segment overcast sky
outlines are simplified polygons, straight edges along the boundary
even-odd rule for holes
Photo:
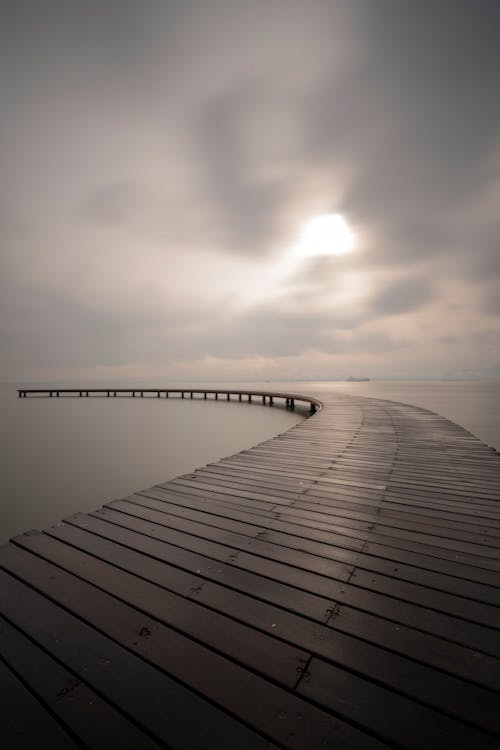
[[[0,5],[1,359],[3,380],[142,379],[224,379],[374,377],[500,377],[500,0],[26,0],[2,0]],[[350,253],[304,256],[297,252],[306,222],[322,214],[341,214],[356,237]]]

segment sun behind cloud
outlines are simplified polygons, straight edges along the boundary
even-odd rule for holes
[[[354,248],[355,236],[345,220],[340,214],[323,214],[313,218],[306,223],[303,229],[300,241],[296,248],[297,254],[301,256],[330,255],[342,255],[349,252]]]

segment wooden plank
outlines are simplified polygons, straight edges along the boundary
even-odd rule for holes
[[[72,591],[72,596],[68,597],[66,593],[63,601],[67,607],[69,603],[74,601],[73,597],[77,596],[80,598],[85,595],[85,586],[82,586],[81,582],[72,580],[70,584]],[[390,711],[393,704],[401,712],[401,703],[406,703],[407,701],[397,697],[393,692],[385,692],[382,697],[387,706],[387,710]],[[91,573],[92,567],[88,559],[81,562],[81,557],[73,555],[73,561],[84,570],[87,579],[94,579]],[[373,724],[371,716],[361,716],[357,722],[364,728],[371,732],[377,732],[378,727]],[[134,584],[131,576],[125,576],[124,585],[130,593],[129,599],[133,605],[135,600],[134,593]],[[330,696],[328,707],[335,711],[338,715],[345,716],[342,707],[334,697]],[[106,586],[106,571],[102,563],[95,572],[96,578],[101,581],[100,587]],[[369,689],[365,684],[365,680],[357,678],[355,683],[363,685],[365,690],[369,690],[372,695],[377,696],[380,692],[380,688],[373,684]],[[105,601],[102,597],[98,603],[104,611],[103,614],[107,620],[113,619],[112,610],[106,605]],[[64,576],[51,565],[46,567],[52,581],[58,577],[64,581]],[[52,585],[46,590],[53,598],[55,594],[58,600],[61,600],[62,592],[60,587]],[[9,568],[18,575],[22,573],[23,569],[19,565],[13,565],[12,557],[16,558],[15,552],[9,561]],[[442,717],[440,723],[442,733],[449,724],[454,729],[455,722]],[[428,711],[423,708],[418,708],[414,707],[413,710],[419,715],[420,719],[425,719],[428,715]],[[30,574],[30,583],[40,587],[41,576]],[[42,535],[37,535],[33,538],[35,542],[42,542],[47,539],[53,548],[54,540],[51,542],[49,538]],[[149,593],[144,581],[142,581],[142,590],[147,598],[148,593]],[[350,682],[354,679],[349,673],[345,673],[343,679]],[[41,571],[45,566],[43,562],[38,562],[39,568]],[[462,728],[462,734],[467,738],[467,728]],[[114,581],[116,590],[116,579],[120,577],[117,576],[115,571]],[[198,661],[197,668],[202,669],[202,664]],[[477,741],[477,734],[473,732],[474,741]],[[41,545],[35,544],[37,551]],[[299,672],[299,677],[303,670],[302,667]],[[123,623],[123,613],[120,618]],[[189,659],[188,655],[184,654],[185,658]],[[64,561],[68,564],[67,556]],[[148,627],[149,623],[142,627]],[[114,594],[120,593],[115,590]],[[70,606],[74,608],[74,603]],[[468,746],[472,746],[472,741]],[[158,599],[158,593],[155,598]],[[228,632],[226,629],[226,637]],[[55,556],[60,557],[60,554]]]
[[[308,667],[307,674],[303,676],[297,688],[298,692],[312,699],[319,704],[330,708],[334,703],[338,711],[339,695],[343,713],[354,722],[363,722],[369,725],[384,742],[412,750],[420,750],[427,745],[428,737],[432,736],[432,747],[453,750],[458,747],[476,750],[479,746],[483,750],[498,748],[498,740],[460,721],[450,719],[431,709],[421,706],[402,697],[383,691],[377,686],[349,673],[345,673],[319,659],[313,658]]]
[[[393,547],[381,544],[365,544],[375,536],[369,533],[361,534],[340,529],[341,536],[338,535],[339,527],[313,518],[320,514],[291,507],[288,512],[288,506],[255,507],[254,501],[237,503],[232,497],[171,492],[163,488],[152,488],[137,494],[145,497],[163,500],[170,509],[175,505],[199,509],[211,510],[216,515],[222,515],[235,520],[247,520],[264,528],[283,529],[307,538],[336,542],[337,547],[362,551],[371,562],[369,568],[391,574],[395,572],[392,565],[371,560],[373,556],[403,563],[418,568],[418,573],[412,573],[410,568],[399,567],[397,577],[404,577],[402,572],[406,571],[409,580],[415,580],[420,583],[460,594],[496,605],[500,605],[500,593],[497,588],[498,576],[491,573],[472,570],[460,563],[441,562],[435,558],[398,550]],[[433,578],[427,577],[428,572],[442,573],[450,578]],[[485,582],[486,586],[469,585],[467,581]],[[368,546],[374,555],[368,554]]]
[[[486,687],[499,679],[495,671],[490,678],[486,677],[489,671],[484,664],[478,672],[477,667],[483,657],[477,657],[477,653],[500,655],[500,645],[498,633],[491,629],[408,603],[401,602],[385,595],[360,589],[324,576],[271,561],[235,548],[186,533],[181,533],[143,519],[103,508],[95,516],[161,541],[167,541],[196,552],[203,551],[214,558],[294,586],[348,607],[361,610],[366,613],[396,622],[396,633],[402,625],[410,626],[472,649],[472,678],[482,684],[487,679]]]
[[[62,728],[34,697],[8,667],[0,659],[0,693],[2,697],[0,704],[0,715],[2,738],[5,747],[26,750],[37,750],[41,747],[53,748],[57,750],[77,750],[80,746],[68,736]]]
[[[430,545],[409,545],[407,540],[398,542],[398,538],[395,536],[388,540],[386,536],[372,533],[373,523],[351,520],[339,514],[339,510],[336,513],[330,507],[296,500],[290,501],[274,494],[270,502],[216,493],[203,493],[175,485],[175,494],[162,487],[163,492],[168,492],[171,497],[179,496],[180,493],[195,496],[197,495],[203,497],[205,501],[222,503],[238,509],[246,509],[247,512],[261,515],[273,514],[273,516],[314,528],[330,529],[365,541],[371,540],[382,544],[387,540],[387,544],[405,549],[421,549],[436,556],[454,560],[455,562],[468,562],[469,565],[489,566],[489,559],[468,557],[464,555],[457,561],[455,556],[439,550],[439,548],[431,548]],[[486,580],[483,582],[496,584],[498,579],[496,575],[486,574]],[[153,487],[138,494],[150,495]],[[297,497],[307,501],[307,496],[297,494]],[[475,572],[475,575],[482,575],[480,570]],[[160,488],[153,488],[157,492]],[[500,571],[500,564],[497,569]],[[393,533],[398,533],[396,529]]]
[[[422,498],[418,505],[412,504],[406,496],[402,495],[399,502],[397,497],[388,502],[387,493],[370,502],[365,500],[364,506],[377,505],[381,498],[383,503],[391,512],[401,514],[411,514],[411,517],[422,516],[435,519],[452,520],[462,523],[469,523],[475,519],[475,526],[484,526],[496,528],[500,528],[500,512],[495,513],[488,508],[461,506],[457,503],[448,505],[432,503]],[[242,490],[261,487],[267,490],[266,494],[274,494],[286,498],[295,499],[303,494],[305,487],[297,484],[292,488],[288,485],[270,480],[260,480],[254,477],[247,477],[230,474],[226,468],[226,474],[205,470],[198,470],[192,474],[180,477],[174,482],[168,484],[175,485],[190,481],[231,487]],[[307,485],[308,490],[318,485],[318,481],[308,480]],[[397,517],[412,519],[407,515],[398,515]],[[361,503],[356,499],[356,505]]]
[[[291,504],[277,496],[272,499],[273,504],[246,499],[236,500],[226,496],[224,502],[241,505],[255,507],[254,503],[265,507],[269,507],[276,512],[281,505],[286,508],[287,513],[307,518],[316,518],[325,523],[334,525],[338,532],[366,540],[370,540],[398,548],[457,562],[483,569],[473,574],[480,576],[485,572],[486,576],[482,581],[496,585],[498,578],[495,572],[500,572],[500,561],[443,547],[438,547],[439,538],[427,537],[436,543],[432,544],[424,541],[414,541],[424,536],[403,529],[379,527],[371,521],[361,521],[341,515],[342,510],[318,503],[307,502],[308,496],[300,495],[303,500],[295,501]],[[180,492],[181,488],[177,486],[175,492]],[[218,499],[222,502],[223,494]]]
[[[240,563],[243,569],[237,567],[238,559],[229,564],[191,552],[89,516],[80,515],[69,520],[93,534],[75,534],[75,530],[62,525],[49,530],[51,534],[105,559],[124,566],[140,575],[147,571],[151,577],[160,575],[158,582],[187,596],[191,590],[199,591],[195,596],[204,598],[214,590],[206,584],[199,590],[202,579],[213,581],[312,619],[346,633],[361,637],[367,641],[473,681],[483,681],[489,669],[474,652],[403,625],[384,620],[379,617],[324,599],[249,572],[249,562],[245,557]],[[144,558],[144,554],[153,556],[155,560],[173,564],[176,568],[161,566],[160,573]],[[176,566],[198,573],[194,585],[189,575],[187,582]],[[138,560],[130,559],[131,549],[143,553]],[[489,684],[494,684],[498,674],[493,670]],[[95,533],[103,536],[102,542],[92,538]],[[112,540],[130,549],[113,546]],[[254,605],[253,618],[260,608]],[[225,597],[217,596],[218,601],[226,602]],[[500,644],[496,638],[497,650],[500,654]],[[270,618],[272,624],[280,621]],[[482,629],[478,637],[484,634]]]
[[[192,576],[151,558],[79,529],[65,525],[59,525],[52,530],[56,539],[79,545],[64,562],[58,550],[46,544],[43,535],[24,535],[18,541],[52,562],[56,562],[71,572],[77,572],[89,582],[87,555],[82,556],[77,553],[83,549],[127,571],[167,589],[195,599],[203,604],[301,648],[403,693],[422,703],[432,706],[461,719],[465,700],[471,701],[469,721],[480,727],[487,727],[500,733],[500,715],[495,711],[499,696],[414,661],[417,652],[424,662],[427,651],[434,649],[439,652],[443,663],[449,648],[445,642],[434,646],[423,634],[413,633],[410,651],[412,661],[377,646],[371,645],[331,627],[330,620],[335,620],[333,607],[328,613],[329,621],[327,626],[323,625],[213,582],[205,577],[204,570],[199,570],[198,584],[193,588]],[[385,644],[390,648],[397,650],[396,638],[391,632]],[[461,669],[467,660],[467,654],[463,654]],[[445,665],[450,670],[450,660]]]
[[[252,571],[247,566],[237,567],[235,561],[223,562],[222,558],[225,552],[217,557],[217,549],[225,550],[215,544],[212,549],[203,548],[213,556],[204,555],[192,549],[162,541],[93,516],[75,514],[64,523],[48,529],[47,533],[104,559],[111,559],[115,564],[132,561],[136,551],[141,553],[140,564],[141,570],[145,555],[160,562],[161,568],[162,584],[184,594],[198,589],[203,579],[209,579],[230,588],[259,598],[316,620],[325,622],[329,617],[333,604],[329,599],[323,598]],[[78,533],[80,529],[91,533],[86,534]]]
[[[140,669],[137,658],[131,653],[128,658],[122,647],[139,654],[147,662],[148,672],[153,673],[152,664],[164,670],[251,726],[258,726],[267,737],[279,744],[285,744],[292,748],[375,748],[383,746],[372,737],[331,716],[313,705],[237,666],[173,631],[168,630],[139,613],[135,614],[123,604],[63,571],[39,560],[35,567],[26,553],[9,545],[2,549],[0,564],[56,599],[77,616],[81,614],[104,634],[118,643],[122,651],[118,660],[111,653],[111,641],[107,642],[105,651],[99,650],[101,663],[105,653],[107,666],[117,665],[121,669],[132,657],[135,688],[134,715],[148,715],[152,724],[145,724],[160,734],[163,741],[173,744],[171,737],[165,736],[164,721],[165,705],[169,705],[170,721],[180,719],[172,704],[167,704],[168,691],[159,689],[151,675],[138,680]],[[55,611],[47,599],[31,590],[20,589],[14,580],[6,581],[2,575],[2,592],[16,588],[16,619],[22,629],[30,629],[29,635],[40,638],[40,621],[33,625],[34,613],[55,617],[59,637],[54,640],[52,627],[47,639],[51,645],[57,639],[57,652],[69,643],[60,627],[70,628],[72,646],[77,625],[67,623],[62,610]],[[237,724],[241,737],[204,738],[200,745],[200,726],[210,734],[216,730],[215,722],[219,713],[219,731],[224,735],[226,726],[220,727],[222,713],[215,711],[206,724],[197,717],[188,719],[183,701],[177,700],[176,711],[182,709],[182,724],[186,733],[194,734],[192,746],[183,736],[181,747],[233,746],[266,747],[266,741]],[[123,703],[129,695],[129,688],[121,683],[126,679],[124,674],[121,680],[113,680],[112,690]],[[158,671],[161,680],[166,681],[167,675]],[[236,730],[234,720],[230,729]]]
[[[312,532],[299,536],[271,530],[287,524],[269,520],[266,525],[262,526],[194,510],[190,508],[170,505],[165,502],[142,496],[132,496],[124,501],[114,501],[106,506],[129,512],[132,505],[152,509],[154,515],[148,515],[154,520],[169,523],[170,515],[231,532],[264,542],[275,549],[290,549],[297,552],[295,564],[315,570],[323,559],[356,567],[356,572],[352,574],[350,580],[356,585],[375,590],[445,612],[493,627],[500,625],[497,608],[473,600],[474,594],[478,590],[477,596],[489,597],[489,589],[478,584],[466,584],[470,589],[470,600],[445,591],[457,590],[461,593],[465,586],[460,580],[442,576],[419,568],[394,564],[362,553],[363,546],[361,542],[354,551],[335,545],[336,535],[332,535],[331,543],[316,541],[312,536],[318,536],[324,532]],[[498,604],[498,592],[492,589],[491,598]],[[263,554],[269,551],[264,547]],[[436,591],[430,588],[432,584]]]
[[[291,500],[296,500],[299,496],[304,501],[313,499],[309,496],[325,498],[324,503],[331,497],[331,502],[338,507],[355,512],[370,513],[375,509],[382,523],[387,523],[397,527],[408,521],[412,524],[407,527],[432,533],[436,533],[433,527],[443,527],[443,531],[449,529],[457,532],[447,534],[451,538],[469,540],[495,547],[499,547],[498,534],[486,522],[481,520],[474,525],[470,524],[468,517],[462,518],[459,514],[455,514],[456,519],[448,518],[449,514],[443,514],[442,518],[430,511],[426,514],[420,513],[411,513],[412,509],[409,505],[407,510],[398,509],[394,504],[385,502],[386,493],[382,496],[367,498],[356,497],[352,494],[347,496],[340,496],[337,488],[333,494],[315,481],[310,486],[306,487],[300,492],[295,492],[288,494],[284,491],[278,491],[268,486],[266,491],[261,491],[257,497],[255,491],[251,493],[241,486],[237,494],[241,497],[250,496],[270,501],[270,495],[287,497]],[[200,481],[189,481],[184,478],[180,478],[168,485],[180,488],[182,485],[195,487],[202,486]],[[422,517],[433,523],[422,524]],[[220,481],[219,486],[224,486],[224,482]],[[478,522],[477,513],[474,517]],[[209,479],[206,484],[211,484]],[[474,539],[474,534],[479,537]],[[205,489],[209,490],[208,485]]]
[[[277,639],[270,627],[269,634],[256,631],[242,622],[249,622],[250,610],[237,620],[214,611],[199,603],[203,580],[188,593],[189,597],[183,597],[148,580],[140,579],[103,561],[85,554],[49,536],[37,533],[20,536],[15,540],[20,546],[41,556],[58,566],[86,581],[171,628],[208,647],[289,688],[293,688],[297,681],[297,676],[304,668],[311,654]]]
[[[46,709],[52,713],[72,736],[77,738],[88,748],[99,750],[105,747],[114,747],[118,745],[125,750],[135,750],[140,747],[146,750],[157,750],[160,746],[91,689],[78,677],[63,667],[4,619],[0,617],[0,651],[1,657],[23,683],[29,685],[31,691]],[[25,715],[22,719],[22,726],[26,727],[29,719]],[[19,740],[13,747],[19,748],[24,747],[23,742]],[[53,744],[46,746],[55,747],[55,739]]]
[[[133,717],[140,726],[169,747],[183,749],[190,747],[204,749],[211,744],[215,747],[233,746],[264,750],[266,741],[238,722],[168,676],[145,662],[140,656],[147,648],[148,639],[137,629],[132,636],[137,643],[133,654],[93,628],[50,601],[45,597],[4,572],[0,571],[0,598],[4,615],[23,632],[125,714]]]
[[[185,516],[170,514],[151,508],[152,500],[137,496],[137,502],[125,501],[114,501],[105,507],[111,510],[115,510],[146,519],[165,526],[198,534],[202,538],[213,539],[240,549],[250,551],[256,555],[331,577],[339,581],[346,581],[352,576],[353,566],[323,557],[315,556],[296,548],[274,543],[271,532],[260,532],[257,527],[252,534],[246,534],[230,529],[225,529],[222,524],[204,522],[192,518],[190,513],[186,512]]]
[[[231,490],[220,488],[202,488],[194,486],[189,487],[187,494],[198,495],[202,497],[211,496],[207,493],[212,493],[212,498],[226,495],[231,498],[246,498],[252,500],[265,499],[270,500],[272,496],[259,493],[250,493],[240,492],[236,494]],[[456,542],[455,539],[464,536],[461,532],[448,531],[438,528],[407,523],[403,531],[423,528],[430,529],[436,544],[441,544],[441,539],[446,544],[452,544],[457,547],[463,546],[462,542]],[[383,510],[378,508],[375,513],[365,514],[356,512],[350,513],[355,519],[359,518],[373,523],[375,519],[380,526],[387,525],[398,529],[404,525],[400,522],[391,520]],[[484,555],[499,559],[499,552],[488,544],[490,540],[486,540],[487,547],[483,545],[484,540],[471,534],[467,534],[467,539],[473,539],[475,545],[474,549],[479,550]],[[172,484],[173,491],[180,491],[180,485]],[[298,502],[294,502],[294,506],[298,506]],[[336,541],[333,535],[331,541]],[[324,499],[322,503],[328,503]],[[393,533],[392,527],[389,532]]]

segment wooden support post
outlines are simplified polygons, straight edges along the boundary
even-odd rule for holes
[[[157,398],[160,398],[160,392],[158,389],[157,394]]]
[[[204,394],[204,396],[203,397],[205,401],[207,398],[207,392],[205,391]]]
[[[216,392],[214,393],[215,397],[215,400],[218,400],[218,393]]]
[[[240,392],[238,395],[238,399],[241,403],[242,399],[242,395]]]
[[[190,398],[193,399],[193,393],[191,390],[190,394]]]
[[[56,397],[59,397],[60,393],[59,391],[56,391]]]
[[[264,396],[266,395],[262,396],[262,402],[264,406],[266,403],[266,396]]]
[[[230,399],[230,393],[227,393],[227,401],[231,400]]]
[[[250,393],[248,396],[248,402],[251,403],[252,401],[252,396]]]
[[[169,394],[168,389],[166,392],[165,390],[166,398],[169,398]]]
[[[142,390],[140,393],[141,398],[142,397],[144,397],[144,393]]]
[[[291,398],[290,401],[290,407],[293,411],[295,407],[295,402],[293,398]]]
[[[184,391],[182,391],[181,394],[181,398],[183,399],[185,398]]]
[[[273,396],[269,396],[269,404],[272,408],[273,404]]]

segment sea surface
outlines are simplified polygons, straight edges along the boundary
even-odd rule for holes
[[[256,444],[290,428],[306,416],[306,411],[289,412],[282,408],[235,402],[169,399],[45,398],[17,399],[16,384],[1,384],[0,389],[0,542],[29,529],[42,529],[78,511],[90,511],[109,501],[172,478]],[[309,393],[341,392],[392,400],[428,408],[463,426],[482,440],[500,451],[500,381],[444,381],[298,382],[287,382],[203,384],[217,388],[234,387]],[[149,385],[144,383],[95,383],[96,387]],[[24,387],[51,387],[47,384],[22,383]],[[196,384],[171,383],[170,387]],[[75,387],[70,384],[59,383],[54,385]]]

